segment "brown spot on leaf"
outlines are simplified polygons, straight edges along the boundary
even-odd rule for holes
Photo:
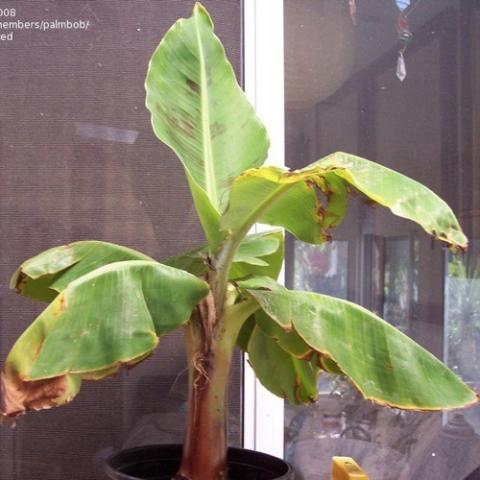
[[[317,208],[317,215],[321,221],[326,217],[326,211],[323,207],[322,205],[318,205]]]
[[[60,297],[60,311],[63,312],[65,311],[67,307],[67,303],[65,295],[61,294]]]
[[[216,122],[211,125],[211,133],[212,137],[215,137],[225,132],[226,130],[226,126],[217,122]]]
[[[35,347],[34,356],[35,360],[39,356],[43,345],[43,341],[42,343],[40,343]]]
[[[56,316],[60,315],[66,310],[67,306],[67,300],[66,300],[64,292],[62,292],[56,299],[52,306],[53,306],[53,314]]]
[[[160,103],[156,103],[156,108],[159,114],[172,130],[178,137],[178,131],[182,131],[186,136],[193,138],[195,134],[195,125],[180,112],[178,112],[172,109],[167,109],[163,107]]]
[[[331,242],[333,239],[333,237],[331,233],[327,231],[323,230],[322,233],[324,235],[326,243],[327,242]]]
[[[199,94],[200,92],[200,87],[197,83],[192,80],[188,78],[187,77],[186,82],[187,84],[190,89],[191,90],[196,93]]]

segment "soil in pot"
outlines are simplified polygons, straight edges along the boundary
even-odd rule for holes
[[[113,455],[107,460],[106,473],[113,480],[171,480],[179,468],[182,449],[181,445],[153,445],[123,450]],[[244,449],[230,448],[228,452],[229,480],[294,480],[294,475],[290,466],[282,460],[266,454]]]

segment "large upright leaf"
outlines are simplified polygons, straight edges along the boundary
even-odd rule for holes
[[[231,235],[242,235],[256,222],[284,227],[300,239],[312,243],[320,243],[330,238],[328,230],[342,221],[345,212],[347,197],[347,182],[375,202],[387,207],[395,214],[416,222],[432,235],[455,248],[466,248],[467,241],[454,214],[445,202],[425,186],[401,174],[373,162],[346,153],[336,153],[301,170],[288,171],[275,167],[265,167],[248,170],[237,178],[232,187],[229,206],[221,220],[222,228]]]
[[[6,361],[2,375],[2,414],[15,416],[29,409],[47,408],[71,400],[78,390],[80,379],[99,379],[112,374],[123,364],[134,365],[150,354],[157,345],[159,337],[188,321],[193,308],[208,292],[208,284],[189,274],[151,261],[124,261],[110,264],[95,270],[71,282],[40,315],[16,342]]]
[[[185,169],[185,171],[192,196],[198,215],[208,243],[208,250],[215,251],[222,242],[225,237],[224,233],[220,227],[220,214],[216,208],[212,204],[206,191],[201,188],[191,176],[188,170]]]
[[[433,410],[464,407],[478,402],[477,395],[439,360],[408,337],[369,311],[350,302],[319,294],[308,292],[290,291],[286,289],[261,290],[256,289],[247,290],[256,300],[265,313],[285,331],[294,331],[315,351],[325,357],[333,360],[338,366],[354,383],[366,398],[378,403],[404,409]]]
[[[197,2],[191,18],[179,20],[165,35],[151,59],[146,79],[146,104],[151,113],[153,129],[158,138],[174,149],[188,172],[190,183],[194,182],[198,186],[193,188],[196,205],[204,227],[210,225],[207,216],[211,217],[212,209],[220,213],[228,202],[229,189],[233,180],[246,169],[261,165],[266,158],[269,143],[266,131],[238,84],[233,70],[225,55],[224,47],[213,31],[213,23],[206,10]],[[207,194],[201,199],[197,187]]]
[[[72,281],[98,268],[111,263],[130,260],[141,260],[154,261],[149,256],[132,249],[110,243],[98,241],[80,241],[69,244],[51,248],[23,262],[11,278],[10,287],[16,289],[18,293],[31,298],[44,301],[50,301]]]

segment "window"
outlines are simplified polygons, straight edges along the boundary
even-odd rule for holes
[[[471,385],[478,388],[479,314],[478,294],[479,182],[479,93],[480,11],[476,2],[450,0],[398,2],[387,0],[368,2],[285,0],[285,83],[286,159],[288,167],[299,168],[339,149],[360,155],[402,172],[422,182],[446,199],[455,211],[472,243],[468,255],[451,255],[412,224],[362,202],[361,198],[351,199],[347,220],[333,234],[333,242],[316,248],[290,239],[286,269],[288,285],[347,298],[375,311],[444,360]],[[315,408],[285,408],[286,455],[305,480],[326,479],[331,455],[353,456],[373,478],[398,480],[427,479],[464,480],[480,468],[480,408],[448,413],[415,413],[379,408],[361,399],[353,386],[344,379],[320,379],[321,400]],[[406,30],[414,35],[405,40]]]

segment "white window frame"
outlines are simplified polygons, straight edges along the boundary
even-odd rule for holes
[[[284,95],[283,0],[244,0],[244,78],[246,94],[256,109],[257,113],[267,127],[271,143],[267,164],[281,166],[285,165],[284,150]],[[274,455],[283,459],[284,451],[284,401],[268,392],[256,379],[245,357],[243,403],[244,447]]]

